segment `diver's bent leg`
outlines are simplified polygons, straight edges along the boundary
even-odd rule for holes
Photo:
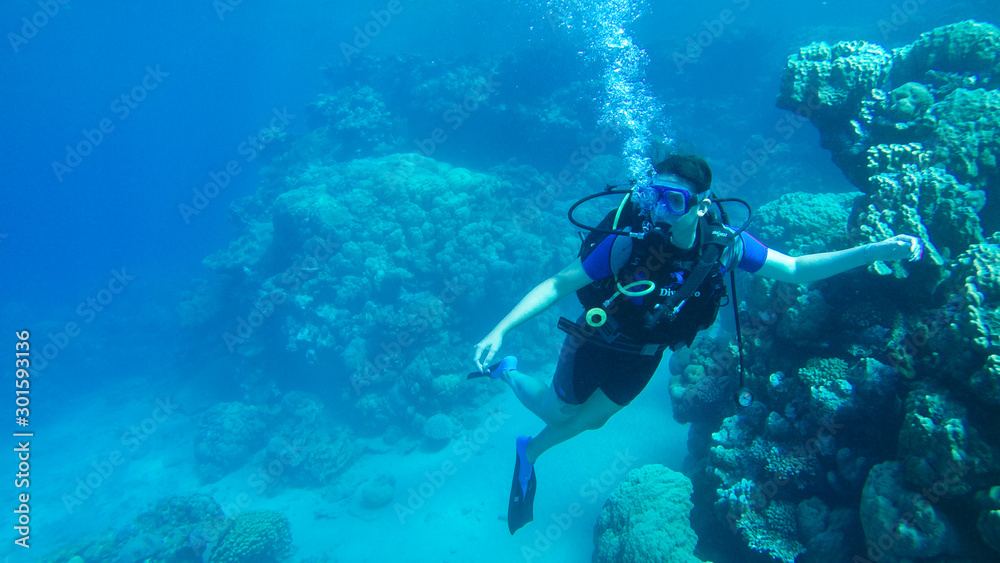
[[[611,417],[623,407],[611,401],[599,388],[570,418],[556,424],[550,424],[528,443],[527,450],[528,462],[534,464],[538,456],[550,448],[587,430],[600,428]]]
[[[537,379],[515,370],[503,372],[502,377],[509,385],[522,404],[547,424],[565,419],[569,416],[562,407],[563,403],[556,395],[553,389]]]

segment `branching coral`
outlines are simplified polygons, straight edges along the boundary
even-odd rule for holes
[[[868,148],[868,173],[873,177],[882,174],[897,174],[907,170],[925,168],[929,166],[931,153],[925,149],[921,143],[913,142],[904,144],[900,143],[879,144]]]
[[[770,555],[775,559],[784,563],[793,563],[799,555],[805,552],[805,548],[797,539],[797,513],[795,504],[779,501],[775,501],[768,504],[762,515],[757,510],[749,510],[743,514],[738,523],[738,528],[750,547],[756,551]]]

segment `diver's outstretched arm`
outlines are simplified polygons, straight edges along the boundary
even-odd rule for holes
[[[883,241],[845,250],[792,257],[769,248],[764,265],[756,273],[761,276],[786,282],[800,284],[828,278],[853,268],[870,264],[878,261],[917,260],[922,256],[923,245],[919,238],[908,235],[900,235]]]
[[[557,274],[543,281],[530,291],[496,326],[485,338],[475,346],[474,360],[480,368],[489,365],[500,349],[503,337],[511,330],[544,311],[559,300],[592,282],[584,270],[581,260],[577,259]]]

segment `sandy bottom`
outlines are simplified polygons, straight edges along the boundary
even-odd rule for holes
[[[111,527],[121,528],[164,496],[203,492],[211,495],[229,512],[270,509],[283,511],[290,519],[296,551],[291,561],[385,562],[590,561],[593,548],[593,526],[607,496],[628,470],[649,463],[660,463],[679,470],[686,448],[687,427],[671,420],[667,385],[669,377],[665,362],[643,394],[599,430],[588,432],[545,453],[536,464],[538,484],[533,521],[511,537],[505,521],[517,434],[535,434],[544,426],[507,390],[478,413],[487,422],[435,453],[416,448],[409,453],[366,454],[333,485],[321,490],[291,489],[277,481],[264,487],[244,468],[211,485],[200,485],[194,470],[193,443],[199,431],[192,415],[211,405],[195,390],[168,384],[152,385],[147,377],[120,381],[112,393],[78,398],[40,427],[33,445],[31,556],[8,543],[0,553],[10,561],[33,561],[67,543]],[[378,472],[390,474],[397,480],[394,502],[377,510],[362,508],[359,486]],[[167,396],[178,409],[158,422],[152,419]]]

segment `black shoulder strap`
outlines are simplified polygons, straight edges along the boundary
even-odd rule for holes
[[[690,276],[675,293],[671,296],[647,319],[646,328],[651,328],[657,324],[664,314],[668,315],[668,319],[674,318],[687,300],[699,287],[719,260],[724,249],[733,245],[735,240],[731,232],[720,223],[712,222],[704,219],[698,223],[701,231],[701,242],[698,261]]]

